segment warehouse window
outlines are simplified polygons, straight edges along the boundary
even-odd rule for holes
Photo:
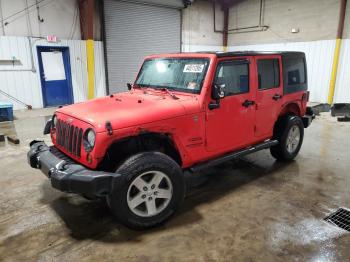
[[[245,93],[249,92],[249,70],[248,65],[246,61],[224,61],[219,64],[217,68],[215,84],[225,84],[226,96],[237,94]]]
[[[279,71],[280,73],[279,66],[279,60],[277,59],[260,59],[262,60],[258,60],[257,64],[258,68],[258,73],[259,89],[268,89],[276,87],[279,87],[280,83],[280,76]]]

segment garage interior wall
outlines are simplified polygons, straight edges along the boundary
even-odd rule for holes
[[[336,82],[336,86],[334,100],[337,103],[350,103],[350,3],[348,0],[347,7],[345,15],[344,27],[342,45],[340,55],[340,59],[338,67],[338,73]]]
[[[79,40],[65,40],[61,39],[58,43],[48,43],[45,39],[24,37],[16,37],[0,36],[0,60],[10,60],[14,57],[20,61],[22,65],[2,65],[0,71],[0,76],[1,90],[36,108],[43,108],[43,103],[40,78],[38,66],[38,59],[36,46],[62,46],[69,47],[72,82],[74,103],[87,100],[87,75],[86,46],[85,41]],[[99,41],[95,41],[94,51],[95,57],[95,97],[104,96],[106,92],[103,48],[103,44]],[[21,104],[17,103],[0,94],[0,100],[10,102],[14,104],[14,109],[21,109],[26,108]]]
[[[81,39],[78,8],[77,1],[73,0],[46,0],[42,1],[34,0],[0,0],[0,18],[3,23],[0,23],[0,35],[13,36],[37,36],[56,35],[63,39]]]
[[[126,90],[125,83],[133,81],[144,56],[155,53],[180,51],[180,40],[182,51],[222,51],[222,34],[214,32],[212,1],[197,0],[189,7],[181,11],[182,0],[146,0],[154,5],[134,4],[145,1],[132,1],[105,0],[106,40],[110,88],[111,92]],[[86,53],[84,41],[74,40],[80,38],[80,33],[76,1],[68,0],[53,1],[47,0],[39,3],[40,17],[45,21],[39,23],[35,0],[15,0],[11,1],[0,0],[2,17],[0,36],[0,59],[9,59],[15,57],[21,60],[22,65],[11,68],[1,65],[0,72],[1,89],[36,108],[42,107],[41,87],[38,72],[32,73],[30,44],[28,38],[22,36],[35,36],[31,38],[34,65],[37,70],[36,45],[50,45],[44,40],[37,40],[36,36],[44,36],[52,34],[65,39],[54,45],[69,46],[70,52],[74,98],[74,102],[85,101],[87,90]],[[270,27],[265,31],[229,34],[228,41],[230,51],[247,50],[281,50],[302,51],[306,53],[308,68],[309,88],[312,102],[326,103],[332,67],[339,11],[340,0],[311,0],[307,1],[297,0],[293,1],[263,0],[263,24]],[[335,103],[350,102],[350,9],[348,4],[334,99]],[[260,0],[250,0],[248,1],[236,1],[230,9],[229,18],[229,28],[252,26],[258,24],[259,16]],[[95,42],[95,76],[96,96],[105,95],[105,81],[103,48],[101,42]],[[223,28],[223,14],[220,7],[216,7],[216,26],[219,30]],[[28,11],[7,19],[12,14],[26,7],[27,1]],[[158,5],[173,5],[172,8],[165,8]],[[24,107],[14,103],[15,110]],[[291,33],[292,28],[297,29],[299,33]],[[0,99],[8,101],[4,97]]]
[[[340,0],[313,0],[305,1],[299,0],[291,1],[263,0],[263,24],[269,27],[266,31],[252,32],[242,32],[229,35],[228,39],[229,51],[255,50],[274,51],[280,50],[301,51],[306,52],[310,97],[311,102],[327,103],[328,93],[332,67],[340,4]],[[183,11],[182,36],[182,51],[222,51],[222,33],[214,33],[213,11],[212,2],[199,0]],[[350,64],[350,9],[348,4],[341,52],[334,101],[336,103],[345,102],[350,103],[350,76],[349,72]],[[229,29],[245,27],[257,25],[259,21],[260,0],[251,0],[249,1],[238,1],[230,8],[229,17]],[[216,9],[216,29],[223,30],[223,17],[219,5]],[[298,34],[291,32],[293,28],[299,30]]]
[[[124,91],[127,89],[126,84],[134,81],[140,67],[145,56],[158,53],[179,52],[181,45],[181,12],[179,8],[179,1],[166,1],[162,2],[162,6],[158,5],[153,5],[155,0],[146,3],[122,1],[110,0],[106,0],[104,3],[106,51],[107,60],[109,93]]]

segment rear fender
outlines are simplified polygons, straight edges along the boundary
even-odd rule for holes
[[[281,111],[279,115],[279,119],[280,118],[286,115],[291,115],[302,116],[303,114],[301,106],[301,102],[297,101],[293,101],[288,103],[283,106]]]

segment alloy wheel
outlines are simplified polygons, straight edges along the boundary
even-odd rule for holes
[[[286,144],[286,148],[289,153],[294,153],[298,147],[300,139],[300,131],[299,126],[295,125],[293,125],[290,129],[288,133]]]
[[[133,213],[139,216],[145,217],[149,217],[157,215],[163,211],[168,205],[172,197],[173,193],[173,188],[172,183],[168,176],[164,173],[160,171],[148,171],[141,174],[134,179],[129,186],[127,193],[127,202],[128,206]]]

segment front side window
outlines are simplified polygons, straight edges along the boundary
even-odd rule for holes
[[[225,86],[225,90],[226,96],[244,93],[249,93],[249,64],[245,61],[236,61],[224,61],[219,63],[217,68],[215,80],[215,84],[219,85],[224,84]]]
[[[195,58],[159,58],[153,59],[146,60],[143,64],[140,72],[135,83],[138,86],[142,87],[163,88],[194,93],[200,93],[209,63],[209,59]]]
[[[259,82],[258,89],[260,90],[264,89],[268,89],[278,87],[280,86],[280,77],[279,60],[277,59],[261,59],[257,61],[258,73],[258,84]]]

